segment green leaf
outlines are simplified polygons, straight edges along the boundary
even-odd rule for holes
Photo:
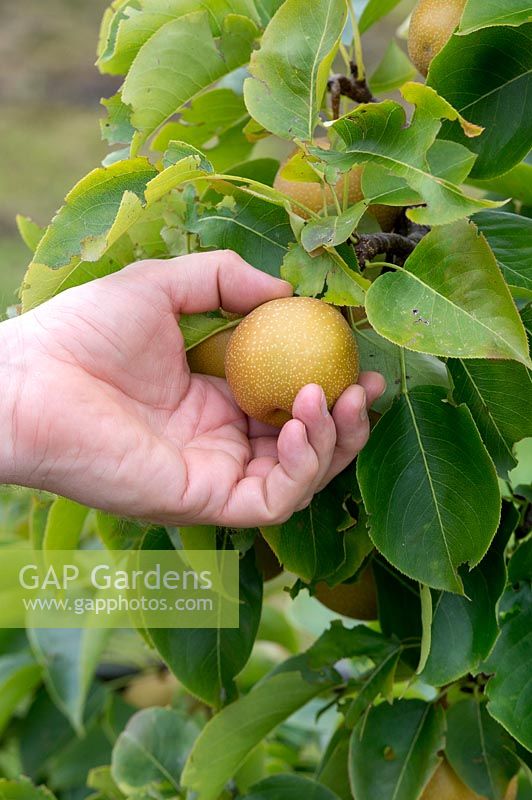
[[[0,655],[0,735],[2,734],[14,711],[24,698],[31,694],[41,680],[41,669],[29,652],[24,651]],[[0,785],[0,797],[1,795],[1,783]]]
[[[291,245],[285,257],[281,269],[281,277],[293,284],[296,293],[302,296],[319,297],[325,301],[337,305],[357,306],[363,304],[365,295],[364,288],[370,285],[368,281],[343,262],[344,268],[335,258],[333,253],[325,251],[313,257],[308,254],[301,245]]]
[[[100,55],[97,65],[102,73],[125,76],[142,46],[164,25],[192,12],[199,11],[205,6],[200,0],[143,0],[141,10],[131,6],[118,10],[105,49]],[[211,29],[214,36],[220,35],[224,14],[239,14],[250,17],[255,23],[259,22],[252,0],[211,0],[209,7],[209,20]]]
[[[379,621],[383,634],[388,637],[397,639],[408,646],[402,652],[401,659],[415,670],[419,662],[419,646],[422,636],[421,609],[420,590],[419,583],[410,579],[402,573],[396,570],[380,555],[372,559],[372,567],[377,587],[377,591],[379,614]]]
[[[416,700],[398,700],[392,705],[382,704],[371,710],[352,732],[349,760],[352,795],[362,798],[392,797],[396,800],[410,800],[414,797],[418,797],[438,762],[437,752],[442,747],[445,727],[445,716],[442,708]]]
[[[532,219],[520,215],[497,211],[489,211],[475,215],[474,222],[486,238],[509,285],[522,287],[532,291]]]
[[[427,82],[461,113],[486,129],[478,139],[468,140],[467,146],[479,155],[471,173],[474,178],[489,178],[503,174],[525,157],[532,144],[532,117],[527,99],[531,93],[532,43],[532,24],[516,27],[493,27],[477,31],[465,37],[454,35],[431,63]],[[464,135],[457,126],[445,124],[441,133],[442,138],[465,143]]]
[[[354,489],[345,485],[341,475],[313,498],[308,507],[295,513],[287,522],[278,526],[261,529],[264,536],[286,570],[295,573],[307,583],[324,579],[334,574],[345,563],[347,556],[347,533],[341,530],[345,515],[343,504]]]
[[[395,177],[403,179],[410,187],[422,197],[427,207],[410,209],[407,216],[416,222],[431,225],[440,225],[457,220],[488,207],[494,207],[492,201],[476,199],[466,196],[460,187],[431,173],[427,161],[427,152],[432,146],[441,127],[441,118],[458,119],[456,111],[428,87],[420,84],[408,83],[401,89],[405,99],[417,106],[410,125],[406,125],[406,113],[402,106],[390,100],[374,104],[362,104],[348,116],[337,121],[333,126],[346,145],[345,151],[325,151],[314,147],[310,148],[311,153],[341,171],[346,171],[356,164],[369,162],[388,169]]]
[[[249,658],[255,639],[260,619],[262,600],[262,581],[255,565],[254,554],[251,550],[240,563],[240,628],[215,629],[150,629],[150,636],[155,646],[171,670],[190,692],[214,707],[219,707],[235,696],[234,677],[242,670]]]
[[[473,699],[467,699],[453,705],[447,712],[447,731],[445,753],[452,767],[461,779],[476,793],[490,800],[501,800],[505,795],[509,782],[519,769],[519,764],[515,751],[515,744],[503,728],[488,714],[485,704]]]
[[[286,0],[271,21],[263,35],[260,49],[252,54],[249,67],[252,77],[246,80],[244,86],[244,96],[247,108],[254,119],[268,130],[283,138],[310,141],[319,120],[319,113],[333,59],[338,46],[347,15],[346,0],[326,0],[314,5],[310,14],[306,0]]]
[[[373,370],[379,372],[386,378],[386,392],[373,404],[372,408],[379,413],[384,413],[390,406],[401,390],[401,360],[404,355],[407,388],[411,389],[418,385],[434,385],[449,389],[449,380],[445,366],[442,361],[432,356],[410,351],[403,351],[396,345],[381,336],[374,330],[367,328],[359,328],[356,332],[356,337],[359,350],[361,370]]]
[[[224,316],[214,314],[195,314],[191,315],[181,314],[179,321],[179,325],[184,339],[186,351],[190,349],[219,331],[234,327],[236,323],[227,320]]]
[[[503,199],[511,197],[520,200],[525,206],[532,206],[532,165],[524,162],[515,166],[508,172],[503,175],[493,178],[485,180],[477,180],[468,178],[467,183],[480,189],[485,192],[491,192],[499,196]]]
[[[70,264],[74,256],[89,261],[97,261],[140,215],[142,208],[142,201],[147,184],[157,173],[145,158],[119,162],[107,168],[97,168],[80,181],[65,198],[65,203],[48,228],[35,253],[33,263],[47,266],[56,269]]]
[[[361,201],[337,216],[329,216],[310,221],[304,226],[301,236],[301,243],[307,252],[311,253],[323,247],[332,247],[343,243],[351,236],[367,208],[367,202]]]
[[[474,567],[485,555],[498,525],[500,510],[499,488],[495,471],[466,406],[456,408],[444,402],[445,394],[439,387],[417,387],[407,394],[403,395],[381,419],[373,431],[368,444],[358,457],[357,473],[370,524],[370,535],[375,545],[392,564],[407,575],[433,587],[463,594],[462,581],[456,568],[467,560]]]
[[[190,156],[196,156],[197,160],[197,164],[200,169],[208,173],[214,171],[213,166],[201,151],[192,145],[185,142],[171,140],[168,145],[163,157],[163,164],[164,168],[174,165],[179,161]]]
[[[151,142],[151,149],[164,152],[171,140],[178,140],[186,142],[198,148],[203,148],[212,139],[218,139],[239,123],[243,124],[249,119],[243,98],[230,89],[224,88],[215,88],[195,98],[188,107],[184,108],[180,114],[178,121],[170,121],[161,129]]]
[[[488,710],[493,717],[504,726],[515,739],[528,749],[532,751],[532,685],[530,681],[530,650],[532,639],[532,599],[529,594],[527,602],[503,620],[502,629],[492,652],[482,667],[483,672],[494,673],[487,684],[486,693],[489,699]]]
[[[42,668],[44,681],[55,704],[69,720],[79,736],[83,733],[83,714],[89,690],[102,652],[109,634],[107,629],[28,629],[28,636],[35,658]]]
[[[19,214],[16,218],[16,221],[19,233],[22,239],[32,253],[35,251],[46,230],[40,226],[28,217]]]
[[[454,384],[453,395],[456,402],[467,404],[487,449],[490,454],[501,477],[506,478],[508,473],[517,463],[513,453],[514,444],[524,438],[532,435],[532,375],[523,365],[508,361],[464,360],[449,359],[448,366]]]
[[[124,796],[113,779],[110,766],[100,766],[92,769],[88,775],[87,784],[88,787],[96,790],[108,800],[123,800]]]
[[[403,269],[381,275],[367,291],[366,308],[369,321],[382,336],[406,348],[435,355],[468,358],[507,358],[530,364],[526,334],[508,289],[487,243],[471,223],[462,221],[435,229],[425,236],[405,263]]]
[[[407,82],[414,79],[417,73],[416,69],[411,62],[408,57],[395,40],[392,40],[389,45],[380,63],[369,79],[369,85],[373,94],[377,95],[397,89]]]
[[[195,223],[190,226],[190,230],[199,235],[202,247],[224,248],[232,249],[257,268],[274,275],[279,275],[279,269],[289,245],[294,239],[288,215],[285,209],[239,190],[235,189],[231,205],[220,205],[216,208],[207,210],[201,214]]]
[[[107,111],[107,116],[100,120],[100,126],[102,137],[109,145],[124,144],[129,144],[134,136],[135,130],[130,121],[131,110],[127,105],[123,103],[120,93],[118,93],[107,99],[102,99],[101,103]]]
[[[0,778],[0,796],[1,800],[55,800],[54,794],[45,786],[36,787],[26,777],[21,777],[16,780],[9,780],[4,778]]]
[[[422,675],[422,681],[438,687],[457,680],[467,673],[477,673],[480,662],[490,652],[498,633],[496,606],[506,583],[504,552],[508,540],[518,521],[518,514],[513,506],[505,503],[499,531],[490,550],[477,567],[469,572],[465,569],[461,570],[465,594],[464,598],[446,591],[434,596],[432,623],[432,645],[430,654]]]
[[[48,513],[42,546],[43,550],[68,550],[77,548],[82,531],[90,509],[71,500],[59,497],[53,503]]]
[[[376,663],[374,667],[358,682],[358,694],[351,702],[345,712],[345,723],[347,727],[352,728],[357,724],[360,718],[368,709],[378,696],[382,694],[386,699],[391,700],[391,691],[393,687],[395,673],[401,653],[401,648],[392,650]]]
[[[169,22],[156,31],[139,51],[126,77],[122,90],[122,101],[131,107],[131,123],[140,133],[140,139],[136,143],[137,147],[164,122],[211,84],[248,60],[257,31],[255,24],[247,17],[229,14],[224,19],[221,37],[217,39],[213,38],[207,13],[203,11],[189,14]]]
[[[316,777],[321,783],[329,788],[338,795],[341,800],[352,800],[352,796],[349,783],[348,766],[348,755],[349,749],[350,731],[341,725],[333,734],[325,751],[316,772]]]
[[[340,800],[334,792],[312,779],[297,774],[278,774],[263,780],[252,787],[250,791],[243,796],[243,800],[299,800],[303,797],[307,800]]]
[[[532,538],[529,538],[522,542],[514,552],[510,560],[508,567],[508,579],[510,583],[517,583],[521,581],[529,581],[532,574]]]
[[[501,25],[518,26],[531,20],[532,13],[529,0],[467,0],[459,27],[459,34],[468,34],[481,28]]]
[[[139,712],[132,717],[125,729],[119,736],[113,749],[111,770],[113,779],[121,790],[128,795],[133,793],[158,787],[179,790],[181,773],[188,754],[199,732],[198,726],[193,717],[185,715],[173,709],[151,708]]]
[[[369,0],[365,5],[364,9],[360,17],[359,24],[360,33],[364,33],[366,31],[374,24],[393,10],[401,0]]]
[[[247,694],[225,708],[209,721],[197,739],[183,771],[182,782],[185,787],[197,792],[197,800],[217,800],[224,786],[244,762],[251,751],[278,725],[316,696],[327,689],[332,683],[307,683],[296,670],[274,674],[264,679]]]

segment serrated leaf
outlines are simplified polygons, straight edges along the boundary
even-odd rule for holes
[[[498,26],[503,25],[518,26],[526,22],[530,22],[532,18],[532,11],[529,0],[467,0],[460,23],[458,33],[467,34],[484,27]]]
[[[307,800],[339,800],[338,796],[333,792],[313,779],[295,774],[279,774],[266,778],[255,785],[243,796],[243,800],[299,800],[303,797]]]
[[[116,75],[126,75],[140,49],[162,26],[187,14],[201,10],[206,6],[199,0],[143,0],[139,9],[130,5],[118,11],[111,25],[106,48],[100,55],[97,64],[101,72]],[[220,36],[224,14],[238,14],[250,17],[258,25],[259,20],[252,0],[211,0],[208,7],[210,27],[214,36]]]
[[[272,675],[256,685],[250,692],[222,710],[206,726],[197,739],[183,771],[182,782],[185,787],[197,792],[197,800],[217,800],[225,784],[245,761],[248,755],[274,728],[317,695],[326,690],[331,684],[307,683],[297,671],[288,671]]]
[[[203,247],[232,249],[257,268],[274,275],[279,275],[279,269],[290,244],[294,239],[288,215],[284,208],[273,204],[235,189],[231,206],[219,206],[213,209],[206,209],[190,227],[191,231],[198,234]]]
[[[507,729],[512,736],[526,748],[532,751],[532,684],[530,680],[530,655],[532,643],[532,597],[529,590],[525,603],[502,621],[502,629],[491,655],[482,666],[483,672],[494,673],[488,682],[486,689],[488,700],[488,712]]]
[[[476,793],[490,800],[502,800],[506,795],[508,783],[518,770],[519,764],[515,751],[515,744],[505,730],[488,714],[485,704],[473,699],[467,699],[456,703],[447,711],[447,730],[445,754],[452,767],[461,779]]]
[[[0,798],[3,800],[55,800],[55,795],[45,786],[35,787],[28,778],[21,777],[17,779],[10,780],[6,778],[0,778]]]
[[[395,397],[401,392],[401,362],[404,355],[407,387],[411,389],[418,385],[434,385],[449,389],[449,380],[444,363],[433,356],[407,351],[402,352],[401,348],[381,336],[374,330],[367,328],[360,328],[355,332],[360,356],[360,365],[362,370],[371,370],[379,372],[383,375],[386,381],[386,389],[383,395],[374,402],[372,408],[379,413],[384,413],[391,405]]]
[[[364,303],[365,289],[370,283],[364,278],[346,265],[343,270],[331,253],[325,251],[313,257],[308,254],[300,244],[289,247],[281,268],[281,276],[293,285],[296,293],[303,296],[319,297],[325,301],[337,305],[357,306]]]
[[[174,165],[181,160],[190,156],[195,156],[197,165],[199,169],[207,173],[212,173],[214,169],[211,163],[199,149],[188,143],[174,140],[171,140],[168,145],[163,157],[163,164],[164,168]]]
[[[129,144],[134,136],[135,130],[130,121],[131,110],[122,100],[120,92],[111,97],[102,99],[101,103],[107,111],[107,116],[100,120],[100,127],[103,139],[111,145],[122,144],[127,144],[129,149]]]
[[[173,709],[151,708],[139,712],[133,716],[117,740],[113,749],[111,770],[113,779],[121,790],[128,795],[157,787],[179,790],[181,773],[188,754],[199,732],[199,728],[193,717],[185,715]]]
[[[427,81],[460,112],[486,128],[482,136],[467,143],[468,147],[479,155],[470,175],[475,178],[484,179],[503,174],[525,157],[532,144],[532,117],[530,105],[532,70],[532,24],[517,28],[497,26],[476,31],[466,37],[454,35],[431,63]],[[464,136],[458,127],[444,124],[440,137],[464,143]]]
[[[504,558],[505,546],[518,521],[518,514],[513,506],[505,504],[499,531],[489,551],[477,567],[469,572],[465,569],[461,570],[465,594],[464,598],[446,591],[434,596],[432,623],[432,642],[431,651],[422,674],[422,681],[438,687],[455,681],[470,672],[476,674],[481,660],[488,655],[498,634],[497,603],[504,589],[506,578]]]
[[[532,164],[523,162],[513,167],[510,171],[502,175],[490,179],[482,180],[468,178],[467,183],[480,189],[485,192],[491,192],[504,199],[511,197],[521,201],[524,205],[528,206],[532,205]]]
[[[36,660],[42,668],[44,681],[50,695],[57,707],[69,720],[79,736],[83,733],[83,715],[88,694],[97,665],[109,634],[108,629],[28,629],[28,637]]]
[[[116,163],[109,168],[97,168],[80,181],[65,198],[65,203],[53,220],[39,244],[32,263],[55,268],[66,266],[76,257],[89,261],[97,261],[140,215],[147,183],[158,173],[144,157]]]
[[[509,285],[522,287],[532,291],[532,220],[524,216],[498,211],[489,211],[475,215],[474,222],[486,238]]]
[[[366,295],[366,309],[369,321],[382,336],[406,348],[435,355],[468,358],[499,358],[514,359],[526,365],[530,364],[526,334],[508,289],[487,243],[471,223],[460,221],[452,225],[436,228],[424,237],[399,271],[382,275],[372,284]]]
[[[456,402],[467,404],[472,414],[478,429],[501,477],[506,478],[508,473],[517,463],[513,453],[513,447],[515,443],[526,437],[532,436],[532,378],[530,372],[521,364],[507,361],[467,360],[449,359],[448,366],[454,385],[453,396]]]
[[[330,67],[336,51],[347,16],[346,0],[323,0],[309,11],[307,0],[286,0],[270,22],[263,35],[260,49],[252,54],[249,67],[252,77],[247,79],[244,85],[244,96],[247,108],[254,119],[268,130],[283,138],[310,141],[319,119],[318,114],[325,91]]]
[[[380,694],[389,699],[390,691],[393,687],[395,673],[401,653],[400,647],[395,650],[392,650],[370,670],[368,674],[358,681],[357,687],[358,691],[357,695],[351,702],[345,712],[345,725],[351,728],[355,726],[361,717]]]
[[[137,147],[164,122],[201,91],[223,76],[248,60],[257,31],[256,26],[249,18],[229,13],[224,20],[221,36],[218,40],[212,36],[207,13],[202,11],[185,15],[162,26],[140,49],[126,77],[122,90],[122,101],[131,107],[131,123],[140,132],[140,139],[136,143]]]
[[[443,709],[417,700],[398,700],[392,705],[382,704],[371,710],[367,716],[358,723],[351,736],[349,760],[350,779],[353,796],[363,798],[392,797],[396,800],[410,800],[414,797],[418,797],[438,762],[437,753],[443,743],[445,720]]]
[[[499,205],[487,200],[480,200],[467,196],[460,187],[431,173],[427,161],[427,152],[433,144],[441,128],[441,119],[448,118],[458,120],[457,112],[444,100],[424,85],[408,83],[401,90],[406,99],[417,106],[410,125],[406,124],[405,109],[397,103],[389,100],[376,104],[362,104],[347,116],[337,121],[333,126],[346,145],[345,151],[324,151],[314,147],[310,148],[311,153],[336,168],[345,172],[357,163],[374,163],[390,171],[395,177],[403,180],[422,197],[427,207],[410,209],[406,214],[415,222],[431,225],[440,225],[457,220],[488,207]]]
[[[415,78],[417,71],[406,54],[394,39],[389,45],[380,63],[369,79],[369,83],[372,93],[376,95],[391,91],[400,87],[407,82]]]
[[[462,582],[457,570],[459,565],[467,561],[473,567],[483,558],[496,531],[500,512],[500,495],[495,471],[468,410],[463,406],[456,408],[444,402],[445,393],[437,387],[418,387],[399,398],[379,422],[373,431],[368,444],[358,457],[357,474],[370,525],[370,535],[375,545],[392,564],[407,575],[432,587],[463,593]]]
[[[311,253],[323,247],[333,247],[343,243],[351,236],[367,208],[367,202],[361,201],[340,214],[309,221],[303,228],[301,236],[301,243],[307,252]]]

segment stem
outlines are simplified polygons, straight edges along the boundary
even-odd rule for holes
[[[376,262],[372,261],[370,265],[373,267],[373,266],[380,267],[389,268],[397,270],[402,270],[403,268],[401,266],[387,262]]]
[[[338,215],[342,214],[342,209],[340,205],[338,197],[336,191],[336,187],[331,187],[331,189],[336,210],[338,214]]]
[[[365,68],[363,59],[363,55],[361,37],[355,13],[351,3],[349,0],[348,5],[351,22],[353,30],[353,36],[355,60],[357,67],[358,79],[362,81],[365,79]]]
[[[261,196],[267,200],[271,199],[273,204],[281,205],[271,198],[272,188],[250,178],[240,176],[215,174],[201,177],[210,180],[225,180],[231,182],[236,182],[245,183],[250,186],[259,188],[259,190],[266,190],[266,193],[261,191]],[[286,198],[290,203],[305,211],[311,219],[319,219],[320,215],[315,212],[302,203],[292,198]],[[197,176],[187,181],[183,181],[183,183],[199,180]]]

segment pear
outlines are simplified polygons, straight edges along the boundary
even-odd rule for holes
[[[305,297],[291,297],[270,301],[258,307],[240,322],[228,344],[225,361],[226,378],[237,403],[248,416],[273,426],[280,427],[291,418],[292,405],[300,389],[311,382],[323,387],[329,410],[348,386],[356,382],[359,370],[358,350],[349,325],[337,309],[321,300]]]
[[[444,759],[433,775],[426,787],[422,795],[420,800],[486,800],[486,798],[481,797],[463,783],[446,760]],[[509,783],[505,796],[505,800],[515,800],[518,786],[516,776]]]
[[[224,367],[226,349],[229,341],[234,331],[234,328],[226,328],[214,334],[201,342],[187,352],[187,361],[191,372],[201,374],[213,376],[221,378],[225,378],[225,365]]]
[[[408,49],[411,60],[423,76],[427,75],[431,61],[447,43],[460,21],[467,0],[419,0],[412,14],[408,40]]]
[[[123,695],[124,700],[130,705],[140,709],[156,706],[165,706],[171,704],[173,697],[178,686],[178,682],[174,675],[167,670],[154,672],[147,672],[134,677],[125,689]]]
[[[274,188],[291,198],[300,202],[311,210],[318,213],[323,210],[323,201],[322,184],[318,182],[304,181],[290,181],[282,177],[281,173],[287,162],[298,150],[296,149],[280,167],[273,184]],[[339,178],[334,189],[341,206],[343,201],[344,183],[348,180],[348,204],[352,206],[364,198],[361,186],[363,167],[356,164],[349,172]],[[376,204],[369,206],[369,211],[376,219],[383,231],[391,231],[400,212],[400,208]],[[327,150],[331,147],[327,138],[317,138],[314,144],[323,149]],[[325,190],[328,206],[333,206],[333,197],[331,188],[327,186]],[[309,216],[304,210],[294,204],[294,211],[305,219]]]
[[[262,575],[265,582],[272,580],[283,572],[283,568],[276,555],[262,535],[258,534],[255,540],[254,545],[255,557],[258,570]]]
[[[375,579],[370,565],[361,572],[359,579],[352,583],[343,583],[331,588],[326,582],[319,582],[316,586],[315,596],[324,606],[337,613],[350,618],[369,621],[377,619],[377,597]]]

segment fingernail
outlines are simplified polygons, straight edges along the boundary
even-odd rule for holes
[[[366,405],[366,395],[364,391],[363,398],[363,402],[360,411],[360,417],[361,421],[365,421],[368,417]]]
[[[322,415],[326,418],[327,417],[329,412],[328,413],[327,401],[325,395],[325,394],[322,389],[320,401],[320,407]]]

